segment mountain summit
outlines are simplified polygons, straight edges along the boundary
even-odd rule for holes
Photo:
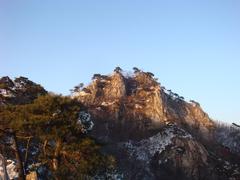
[[[21,77],[16,78],[13,80],[11,79],[7,76],[0,78],[0,105],[9,104],[23,104],[30,103],[39,96],[42,95],[46,94],[47,92],[42,86],[31,81],[28,78],[20,76]]]
[[[135,68],[134,74],[126,75],[120,70],[115,70],[110,76],[95,74],[92,79],[93,81],[87,86],[73,93],[73,98],[77,99],[85,105],[93,115],[96,120],[97,118],[101,125],[108,124],[103,132],[108,134],[112,131],[111,135],[115,137],[115,132],[117,137],[118,138],[138,138],[138,136],[144,136],[161,127],[168,123],[172,123],[184,128],[195,133],[201,134],[203,138],[209,139],[214,128],[214,123],[196,101],[186,102],[184,98],[175,93],[170,90],[168,90],[159,83],[152,73],[148,72],[144,72]]]
[[[153,73],[145,72],[135,68],[133,73],[126,73],[117,67],[112,74],[106,75],[94,74],[92,81],[88,86],[76,88],[71,97],[76,99],[84,105],[92,116],[95,125],[91,133],[95,137],[100,141],[104,143],[110,144],[106,151],[113,152],[120,162],[119,168],[125,175],[125,179],[227,179],[236,176],[233,172],[239,172],[239,165],[237,171],[234,165],[227,166],[232,173],[225,175],[226,167],[224,159],[219,151],[225,151],[227,147],[219,145],[216,139],[218,126],[202,109],[199,103],[193,100],[189,102],[185,101],[183,97],[165,88],[158,82]],[[229,150],[227,157],[234,156]],[[220,165],[216,171],[216,164]],[[215,146],[214,148],[208,146]]]
[[[85,87],[82,83],[72,89],[72,96],[63,96],[48,92],[40,85],[35,83],[24,77],[20,77],[13,80],[6,76],[0,79],[0,178],[25,179],[31,175],[33,179],[72,179],[151,180],[240,180],[240,130],[237,125],[231,126],[218,123],[212,119],[204,112],[199,103],[193,100],[188,102],[181,96],[162,86],[152,72],[145,72],[137,68],[133,68],[133,72],[126,73],[118,66],[110,75],[93,74],[91,83]]]

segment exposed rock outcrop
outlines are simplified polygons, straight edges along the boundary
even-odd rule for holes
[[[0,105],[13,104],[25,104],[30,103],[39,96],[42,95],[46,94],[47,92],[42,86],[31,81],[27,78],[23,77],[15,78],[15,80],[12,80],[7,76],[5,77],[0,78]]]
[[[136,70],[133,75],[126,75],[121,71],[115,72],[111,75],[107,76],[98,74],[94,75],[92,83],[78,92],[75,92],[72,97],[78,99],[87,108],[93,119],[94,123],[94,127],[91,133],[94,137],[108,144],[104,151],[114,154],[119,161],[119,171],[122,172],[124,179],[185,179],[203,179],[210,180],[221,179],[223,180],[231,178],[235,180],[240,177],[239,164],[230,163],[222,154],[217,152],[217,147],[221,148],[214,139],[216,125],[206,113],[202,109],[199,103],[192,101],[188,102],[182,97],[170,90],[167,90],[158,83],[152,73]],[[216,145],[216,148],[208,147],[208,143],[212,145]]]
[[[191,103],[184,101],[184,99],[176,94],[165,90],[155,79],[151,73],[139,71],[130,76],[125,76],[120,72],[115,72],[111,75],[107,76],[98,74],[93,77],[93,82],[82,90],[73,94],[73,97],[76,98],[88,107],[93,117],[100,126],[96,125],[95,130],[98,135],[101,131],[104,137],[108,134],[115,138],[115,133],[117,138],[135,138],[150,135],[152,131],[155,131],[168,122],[176,123],[182,127],[192,130],[197,134],[202,134],[204,139],[209,139],[209,138],[214,127],[214,123],[202,109],[198,103]],[[105,129],[101,126],[104,125]]]
[[[76,106],[81,108],[73,128],[77,130],[81,130],[83,137],[87,134],[95,139],[100,143],[105,145],[101,150],[104,154],[112,154],[117,160],[116,168],[95,175],[90,178],[97,179],[108,179],[171,180],[175,179],[184,180],[236,180],[240,179],[239,132],[238,128],[219,127],[202,109],[199,103],[192,101],[188,102],[182,97],[170,90],[166,90],[157,80],[151,72],[144,72],[134,67],[134,73],[126,74],[118,66],[111,75],[105,75],[95,74],[92,79],[93,80],[87,87],[76,86],[72,98],[77,99]],[[23,104],[30,103],[39,96],[48,93],[43,87],[23,77],[16,78],[14,81],[7,77],[0,78],[0,105],[17,104]],[[14,160],[7,164],[0,158],[0,177],[10,176],[14,177],[21,176],[13,170],[15,166]],[[30,167],[36,164],[35,159],[40,150],[39,146],[32,144],[28,154]],[[76,134],[77,136],[69,139],[67,134],[65,143],[78,139],[80,134]],[[45,168],[44,173],[36,172],[40,175],[48,176],[48,169]],[[26,152],[26,149],[22,148],[20,143],[20,150],[22,154]],[[59,110],[52,112],[53,117],[57,116]],[[15,159],[9,156],[4,159]],[[84,179],[91,177],[83,175]],[[66,112],[70,109],[66,106]],[[65,125],[69,126],[70,121]],[[4,110],[7,106],[2,106]],[[38,171],[44,171],[39,168]],[[114,166],[116,162],[114,158]]]
[[[130,141],[122,143],[119,143],[120,148],[124,153],[130,167],[126,167],[121,171],[124,171],[127,176],[127,179],[207,179],[214,176],[214,171],[209,168],[208,155],[209,157],[207,150],[188,133],[182,129],[179,128],[175,125],[167,125],[157,134],[149,138],[144,139],[139,141]]]

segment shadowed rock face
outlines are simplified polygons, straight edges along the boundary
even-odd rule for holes
[[[0,105],[13,104],[23,104],[30,103],[40,95],[43,95],[47,93],[47,91],[41,86],[40,85],[33,82],[24,77],[20,77],[15,79],[16,80],[12,80],[7,76],[5,77],[0,78]]]
[[[209,178],[210,172],[209,165],[207,161],[208,157],[208,154],[205,148],[195,140],[176,137],[172,141],[172,146],[167,149],[167,150],[160,154],[156,153],[152,161],[152,166],[154,170],[155,176],[160,179],[168,177],[174,177],[180,179],[204,179]],[[166,174],[161,174],[162,171],[163,173],[165,168],[169,170],[164,173]]]
[[[208,161],[208,154],[207,150],[188,133],[182,129],[174,125],[168,125],[163,128],[155,135],[151,137],[143,139],[139,141],[129,141],[122,143],[117,144],[123,152],[125,152],[124,156],[127,160],[127,167],[123,166],[123,170],[127,176],[128,179],[210,179],[214,178],[214,170],[208,167],[212,167],[211,166]]]

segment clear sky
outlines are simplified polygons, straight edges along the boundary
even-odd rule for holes
[[[228,122],[240,123],[240,110],[239,106],[240,96],[240,0],[234,0],[167,0],[163,1],[159,0],[120,0],[116,1],[110,0],[70,0],[66,1],[56,0],[0,0],[0,76],[9,75],[10,77],[25,76],[34,81],[43,85],[47,90],[69,95],[69,89],[80,82],[89,83],[93,73],[110,73],[117,65],[126,70],[130,70],[135,66],[147,71],[151,71],[158,77],[161,84],[188,99],[193,99],[199,102],[212,118]]]

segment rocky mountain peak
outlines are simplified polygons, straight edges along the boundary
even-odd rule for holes
[[[195,180],[205,179],[218,180],[238,180],[240,176],[239,151],[239,138],[240,133],[238,125],[234,127],[219,125],[206,114],[198,102],[192,100],[188,102],[181,96],[167,89],[160,84],[152,73],[142,71],[134,67],[134,72],[126,73],[120,68],[116,68],[113,73],[108,75],[94,74],[91,83],[84,87],[82,83],[75,87],[71,98],[49,93],[41,86],[24,77],[20,77],[13,80],[8,77],[0,78],[0,103],[4,106],[0,106],[0,119],[2,127],[9,126],[17,130],[20,128],[25,135],[33,135],[34,139],[28,145],[25,139],[16,138],[19,142],[19,153],[23,156],[29,155],[29,167],[32,171],[38,163],[37,171],[29,172],[44,179],[49,179],[51,172],[57,172],[56,167],[61,164],[58,171],[71,178],[90,179],[144,179],[148,180],[159,179],[170,180],[174,179]],[[100,151],[103,156],[110,155],[108,161],[104,160],[101,164],[109,163],[111,169],[102,168],[98,174],[87,176],[78,172],[86,162],[95,163],[98,157],[90,157],[94,154],[87,155],[86,160],[82,156],[93,149],[98,149],[91,143],[90,139],[94,139],[98,143],[102,145]],[[12,156],[12,152],[7,152],[5,157],[0,153],[0,169],[7,171],[0,171],[0,177],[8,176],[13,179],[22,176],[21,172],[15,170],[21,160],[18,155]],[[8,148],[16,153],[18,148],[12,149],[8,146],[9,132],[3,129],[0,141]],[[40,159],[45,156],[50,163],[45,167],[46,159]],[[11,164],[4,164],[6,159]],[[94,171],[99,168],[94,166]],[[54,155],[58,152],[58,158]],[[26,152],[26,147],[30,147]],[[68,167],[70,171],[65,171]],[[79,175],[74,174],[69,172],[73,172]]]
[[[13,80],[7,76],[0,78],[0,103],[1,105],[8,104],[24,104],[32,102],[34,99],[40,95],[43,95],[47,93],[47,91],[40,85],[33,82],[27,78],[21,76]]]
[[[73,98],[77,99],[85,105],[92,116],[94,123],[94,127],[91,134],[98,139],[110,145],[107,151],[114,153],[121,162],[119,166],[121,170],[127,179],[220,179],[226,179],[229,177],[239,177],[234,172],[239,170],[233,164],[227,165],[222,158],[215,158],[223,154],[216,152],[212,153],[211,148],[206,148],[207,144],[214,144],[214,139],[216,124],[201,107],[199,103],[193,100],[189,102],[177,94],[167,89],[160,84],[151,72],[144,72],[135,67],[133,73],[127,73],[118,68],[112,74],[108,75],[95,74],[91,83],[74,94]],[[228,175],[224,174],[225,166],[230,170]],[[217,171],[214,166],[219,166]],[[218,147],[223,150],[226,148]]]
[[[14,85],[13,81],[7,76],[3,76],[5,77],[0,78],[0,84],[3,85],[4,83],[4,85],[9,87],[13,87]]]
[[[74,93],[72,98],[76,98],[88,107],[93,116],[100,124],[105,123],[106,127],[111,125],[113,133],[113,138],[116,131],[118,136],[125,134],[122,136],[131,137],[137,137],[141,134],[145,135],[160,128],[162,126],[168,123],[175,123],[182,127],[186,128],[190,131],[194,129],[194,132],[204,134],[204,138],[210,138],[211,131],[214,127],[214,123],[204,111],[203,111],[198,103],[194,101],[186,102],[184,98],[175,93],[170,90],[167,90],[158,82],[153,73],[145,72],[135,68],[133,73],[127,73],[132,75],[126,75],[126,73],[121,70],[115,70],[111,75],[105,75],[95,74],[92,79],[93,80],[89,85]],[[101,132],[109,132],[108,128],[103,131],[101,126]],[[126,133],[125,128],[130,131]]]

